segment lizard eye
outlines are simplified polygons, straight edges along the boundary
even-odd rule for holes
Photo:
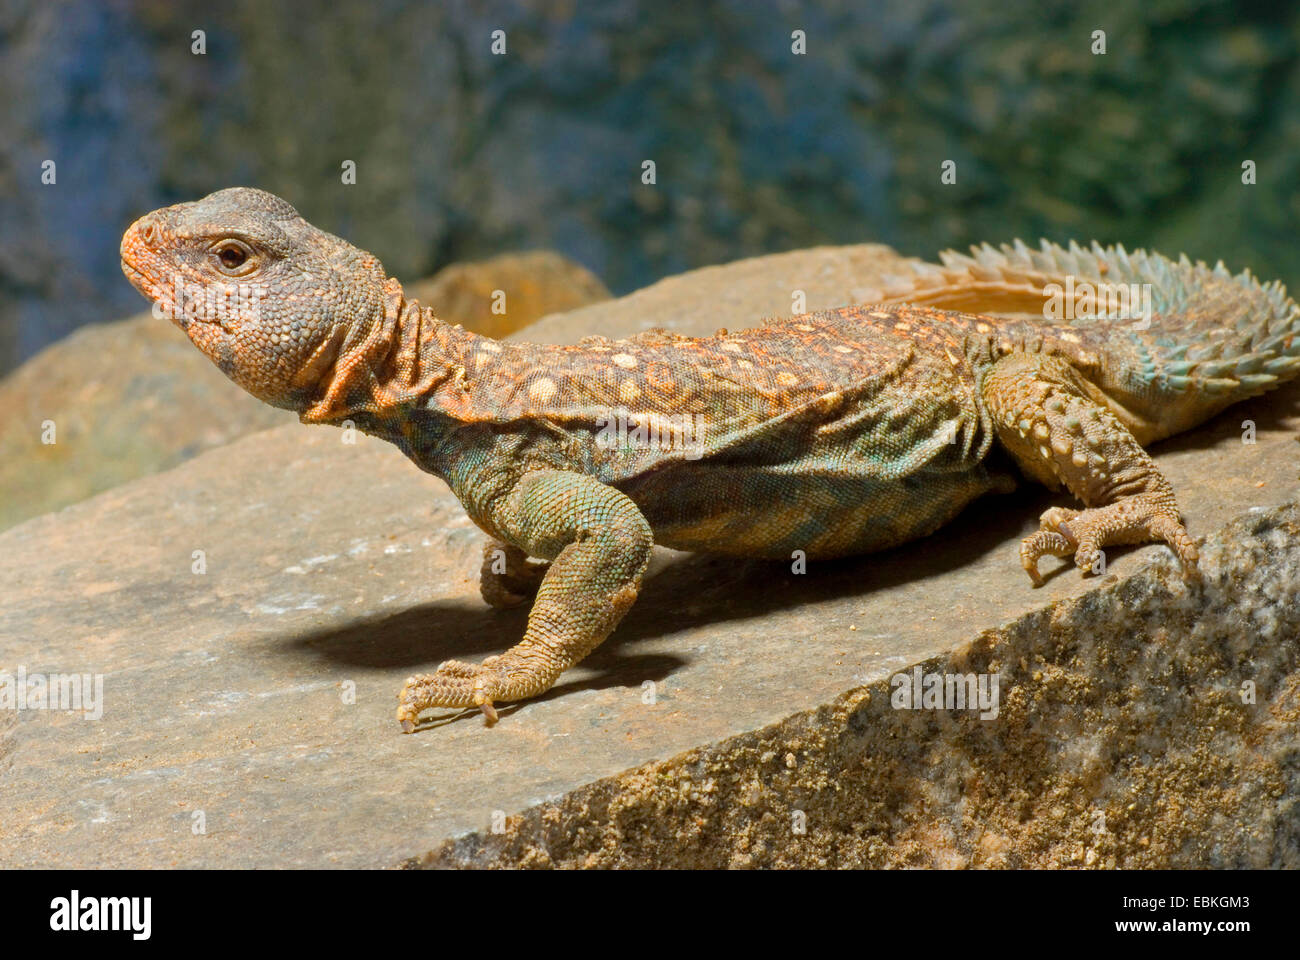
[[[256,258],[252,249],[245,242],[232,238],[228,238],[220,241],[211,248],[211,252],[220,270],[228,275],[235,276],[240,276],[251,272],[256,264]]]

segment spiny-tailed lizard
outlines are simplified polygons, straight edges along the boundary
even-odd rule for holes
[[[1300,365],[1300,312],[1279,283],[1121,248],[979,247],[971,257],[949,254],[881,303],[820,312],[733,333],[695,339],[656,331],[616,342],[596,336],[565,347],[496,341],[440,322],[433,310],[407,299],[376,257],[308,224],[285,200],[255,189],[234,188],[148,214],[129,227],[120,246],[123,271],[142,294],[162,304],[199,349],[246,391],[311,423],[352,423],[395,444],[421,468],[443,479],[489,539],[481,583],[486,602],[503,607],[535,597],[522,642],[480,664],[446,661],[432,674],[410,677],[399,696],[398,720],[409,733],[424,708],[477,706],[493,721],[495,703],[537,696],[608,637],[637,597],[653,544],[750,557],[829,557],[881,550],[932,533],[976,498],[1014,483],[986,460],[997,443],[1029,478],[1070,491],[1085,508],[1052,507],[1020,548],[1020,561],[1035,584],[1042,555],[1071,556],[1086,570],[1106,545],[1163,541],[1172,548],[1188,577],[1197,575],[1197,548],[1182,521],[1171,487],[1143,448],[1296,375]],[[1045,290],[1072,290],[1063,306],[1088,320],[1042,320]],[[1140,298],[1126,298],[1126,319],[1115,316],[1116,293],[1149,293],[1149,310],[1137,316]]]

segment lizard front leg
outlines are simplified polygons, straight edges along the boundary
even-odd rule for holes
[[[1044,555],[1073,556],[1078,567],[1093,568],[1104,545],[1164,541],[1172,547],[1188,578],[1197,574],[1198,549],[1183,524],[1171,486],[1126,427],[1111,412],[1088,397],[1075,370],[1063,358],[1036,354],[1013,354],[998,360],[982,379],[981,394],[993,418],[999,440],[1027,474],[1053,488],[1063,484],[1088,507],[1084,511],[1053,507],[1041,516],[1042,529],[1021,542],[1021,564],[1037,586],[1043,582],[1036,561]]]
[[[503,654],[487,658],[480,666],[449,660],[431,674],[409,677],[399,696],[397,719],[406,733],[413,730],[420,711],[430,707],[480,707],[490,722],[496,719],[494,702],[531,698],[549,689],[564,670],[579,662],[607,637],[636,599],[653,544],[652,529],[636,505],[625,494],[586,475],[554,470],[528,472],[492,509],[490,523],[523,554],[552,559],[538,590],[523,640]]]

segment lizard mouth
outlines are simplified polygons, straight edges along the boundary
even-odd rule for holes
[[[136,267],[124,254],[121,258],[120,265],[123,273],[132,286],[149,300],[168,307],[167,299],[161,296],[157,285],[151,277]]]
[[[175,314],[171,297],[165,295],[165,289],[148,273],[135,265],[141,262],[147,263],[150,256],[148,241],[153,232],[150,216],[134,221],[124,234],[120,246],[120,265],[123,273],[129,282],[145,297],[168,312],[169,317]]]
[[[147,299],[153,303],[156,316],[161,310],[161,315],[170,318],[183,330],[188,328],[188,319],[181,310],[177,309],[173,298],[148,275],[133,265],[124,254],[120,261],[121,268],[128,281]]]
[[[165,271],[141,269],[140,264],[147,268],[160,265],[160,260],[154,252],[153,246],[160,234],[158,220],[159,210],[137,220],[125,231],[120,246],[120,266],[126,278],[144,297],[153,303],[155,317],[171,319],[181,330],[188,332],[190,321],[196,317],[188,316],[176,299],[177,283],[170,288],[158,279]]]
[[[121,269],[128,280],[137,290],[153,300],[153,283],[147,276],[135,267],[123,256],[120,262]]]

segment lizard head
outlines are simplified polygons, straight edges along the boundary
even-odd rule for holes
[[[196,201],[159,209],[135,221],[125,233],[121,245],[121,266],[129,281],[154,304],[154,315],[171,319],[227,376],[256,397],[276,406],[302,411],[331,374],[340,352],[359,342],[384,315],[383,293],[386,275],[379,259],[304,221],[289,203],[265,191],[230,187]]]

